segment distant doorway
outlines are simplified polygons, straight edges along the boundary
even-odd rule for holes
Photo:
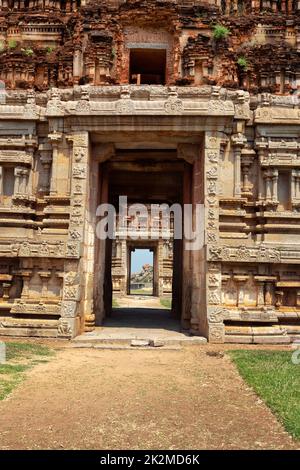
[[[129,287],[128,291],[129,295],[143,295],[154,296],[154,254],[153,249],[147,248],[135,248],[131,247],[129,251],[130,261],[129,259],[130,272],[129,283]]]

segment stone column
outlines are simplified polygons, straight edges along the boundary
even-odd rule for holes
[[[269,307],[273,305],[273,285],[271,282],[267,282],[265,288],[265,304],[268,308]]]
[[[242,197],[241,196],[241,153],[242,149],[245,145],[246,139],[240,132],[232,136],[232,141],[234,157],[234,196],[238,198]]]
[[[17,195],[21,193],[21,186],[22,174],[23,168],[21,167],[15,167],[14,172],[15,179],[14,186],[14,195]]]
[[[29,288],[30,280],[32,276],[32,270],[28,269],[29,270],[21,270],[20,273],[21,278],[22,276],[23,282],[23,290],[22,288],[21,298],[28,298],[29,296]]]
[[[296,307],[300,307],[300,290],[297,290],[296,295]]]
[[[48,282],[51,275],[51,272],[49,271],[40,271],[38,273],[41,279],[42,283],[42,289],[41,296],[43,297],[47,297],[48,293]]]
[[[211,343],[224,343],[225,330],[223,320],[223,309],[221,305],[221,292],[222,288],[221,269],[221,263],[217,262],[206,262],[211,259],[209,255],[211,247],[218,249],[219,241],[219,161],[222,142],[224,143],[223,134],[217,133],[207,132],[205,136],[204,161],[205,168],[204,173],[204,194],[205,216],[204,227],[205,225],[205,243],[207,246],[206,250],[207,255],[203,257],[201,269],[205,271],[200,274],[201,298],[203,298],[200,308],[207,312],[207,321],[208,338]],[[204,318],[201,324],[203,329]],[[206,306],[202,303],[206,300]]]
[[[292,203],[293,207],[298,208],[299,208],[300,202],[300,170],[293,169],[292,171],[291,178],[291,195]]]
[[[274,169],[273,168],[272,179],[272,202],[275,204],[279,203],[278,202],[278,170]]]
[[[257,307],[260,308],[264,307],[265,303],[264,288],[264,280],[258,279],[256,279],[257,285]]]
[[[0,196],[4,195],[3,194],[3,168],[0,164]]]
[[[79,80],[82,75],[82,53],[81,49],[77,48],[76,48],[74,53],[73,64],[73,71],[74,83],[78,83]]]
[[[53,150],[52,159],[51,180],[50,181],[50,195],[53,196],[57,195],[58,191],[58,186],[57,182],[59,170],[58,151],[58,144],[61,142],[62,138],[62,134],[57,132],[55,132],[48,135],[49,140],[52,145]]]
[[[278,309],[279,308],[281,307],[283,303],[283,299],[284,293],[282,290],[278,290],[275,292],[276,300],[275,305]]]
[[[265,170],[264,174],[265,184],[265,200],[266,202],[270,202],[272,201],[273,191],[273,184],[272,175],[273,177],[272,171],[268,170]]]
[[[67,136],[67,140],[73,144],[72,155],[72,169],[70,218],[64,272],[63,296],[61,317],[58,329],[59,336],[67,337],[74,336],[84,327],[84,320],[88,324],[88,329],[93,328],[95,318],[93,314],[92,301],[88,298],[88,294],[93,295],[93,282],[91,275],[94,269],[93,256],[89,241],[90,234],[87,217],[89,213],[87,205],[88,201],[89,136],[87,132],[80,132]]]
[[[237,282],[238,287],[237,306],[240,307],[244,307],[244,299],[245,295],[244,286],[246,281],[248,280],[249,276],[240,275],[236,275],[233,277],[236,282]]]

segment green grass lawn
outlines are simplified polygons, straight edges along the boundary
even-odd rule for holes
[[[172,299],[170,298],[160,298],[160,304],[165,307],[169,309],[173,308],[172,307]]]
[[[15,386],[23,380],[26,371],[38,363],[48,361],[50,357],[54,355],[54,351],[46,346],[32,343],[7,342],[6,345],[6,363],[0,365],[0,400],[2,400],[13,390]]]
[[[237,350],[235,351],[228,351],[244,380],[249,384],[271,409],[278,418],[283,424],[287,431],[296,439],[300,439],[300,365],[294,365],[291,360],[292,352],[284,351]]]
[[[131,289],[130,292],[131,295],[145,295],[152,296],[153,294],[152,295],[152,290],[142,289]]]

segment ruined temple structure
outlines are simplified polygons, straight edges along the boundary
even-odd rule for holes
[[[126,273],[121,262],[133,248],[144,246],[162,251],[162,271],[157,275],[173,295],[173,313],[180,321],[183,328],[212,342],[263,343],[290,343],[300,336],[300,1],[284,0],[241,1],[237,0],[0,0],[0,335],[71,338],[102,323],[111,308],[112,288],[126,290]],[[201,228],[204,244],[193,250],[187,249],[187,239],[166,241],[163,234],[155,244],[101,240],[96,235],[97,218],[96,209],[100,203],[112,203],[124,193],[130,202],[193,204],[194,210],[203,206]]]

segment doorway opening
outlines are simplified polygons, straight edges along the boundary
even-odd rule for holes
[[[150,248],[138,248],[132,247],[129,251],[129,256],[130,258],[129,263],[130,271],[128,291],[128,295],[140,295],[153,296],[155,295],[154,288],[154,272],[155,268],[154,263],[154,250]]]
[[[161,85],[165,84],[166,68],[166,49],[136,48],[138,49],[130,49],[129,83],[134,84],[154,84]]]

